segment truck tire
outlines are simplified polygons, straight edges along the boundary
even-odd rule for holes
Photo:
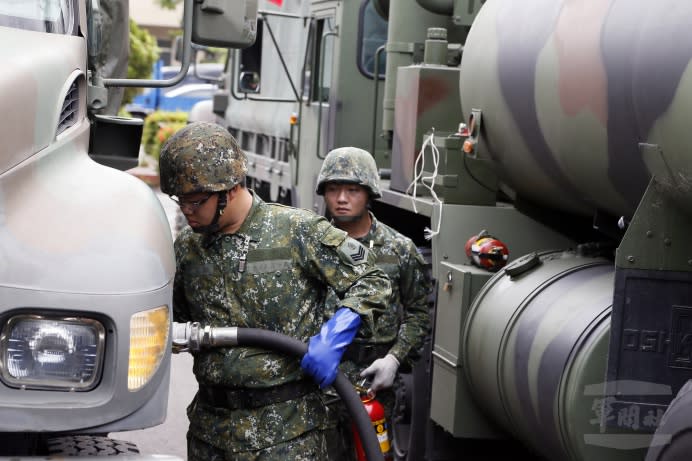
[[[392,424],[392,442],[395,460],[398,461],[422,459],[425,452],[426,434],[428,415],[426,404],[429,400],[427,396],[427,389],[424,382],[425,378],[423,367],[415,367],[412,374],[402,374],[397,377],[396,400]]]
[[[431,376],[433,343],[431,333],[425,340],[421,353],[421,357],[410,372],[399,374],[394,384],[395,394],[395,403],[391,423],[391,437],[394,461],[414,461],[424,459],[430,433],[429,414],[432,378]],[[431,280],[433,288],[428,298],[432,327],[430,332],[434,331],[434,324],[437,296],[436,282],[432,277],[431,267],[432,255],[432,250],[425,247],[418,248],[426,261],[426,269]]]
[[[57,455],[67,457],[92,456],[114,456],[132,454],[139,454],[139,450],[135,444],[126,441],[116,440],[101,436],[78,435],[74,436],[54,437],[47,441],[49,455]]]
[[[660,439],[662,443],[652,445],[649,449],[645,461],[682,461],[689,460],[692,452],[692,421],[689,416],[692,408],[692,380],[688,380],[671,402],[663,416],[654,436]]]

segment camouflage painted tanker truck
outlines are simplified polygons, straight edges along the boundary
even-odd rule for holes
[[[255,44],[230,54],[226,87],[207,108],[242,144],[250,159],[250,186],[269,199],[323,212],[324,205],[315,193],[316,178],[325,154],[334,147],[357,146],[373,153],[382,176],[382,197],[371,205],[378,218],[412,238],[428,255],[435,280],[434,327],[426,357],[412,373],[399,379],[397,414],[392,423],[398,459],[474,459],[493,459],[490,450],[512,446],[510,456],[519,457],[519,445],[541,460],[667,460],[690,451],[691,404],[688,381],[692,376],[692,167],[689,155],[692,133],[687,125],[692,101],[692,3],[666,0],[653,3],[640,0],[486,0],[260,0]],[[465,250],[465,241],[483,230],[503,241],[509,250],[508,264],[493,273],[472,263]]]
[[[172,282],[175,268],[169,224],[159,202],[148,186],[122,170],[136,166],[143,122],[107,115],[109,87],[171,85],[184,78],[184,72],[166,82],[134,81],[113,78],[122,57],[116,31],[127,38],[127,1],[108,2],[115,12],[106,36],[106,13],[95,0],[0,0],[0,61],[4,64],[0,81],[0,241],[0,458],[16,460],[77,456],[90,460],[105,455],[123,455],[130,460],[179,460],[167,455],[140,455],[133,444],[108,438],[108,434],[153,426],[163,422],[168,404]],[[185,36],[190,44],[193,1],[185,0]]]

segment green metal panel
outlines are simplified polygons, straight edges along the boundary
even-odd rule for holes
[[[616,407],[625,406],[643,415],[662,415],[674,394],[692,377],[689,342],[692,337],[690,314],[692,303],[692,243],[689,238],[689,229],[692,224],[692,218],[680,205],[675,195],[656,177],[651,181],[616,252],[616,278],[608,366],[608,380],[616,384],[611,404]],[[654,383],[668,388],[668,392],[626,392],[626,384],[633,381]]]
[[[453,20],[454,24],[459,25],[470,26],[474,20],[485,0],[454,0],[453,11]]]
[[[471,157],[461,150],[465,137],[459,136],[455,133],[436,132],[432,139],[436,148],[437,156],[431,147],[425,149],[423,182],[430,185],[433,180],[424,178],[434,178],[434,190],[437,196],[446,203],[451,204],[481,205],[494,206],[496,201],[498,179],[495,172],[493,163],[489,160]],[[426,133],[424,137],[429,138],[430,133]],[[425,192],[429,189],[421,189]]]
[[[442,276],[439,281],[437,314],[436,315],[434,353],[444,361],[453,366],[461,366],[462,346],[462,339],[460,333],[472,302],[478,292],[493,274],[470,264],[454,264],[441,261],[439,271]]]
[[[564,236],[522,214],[512,207],[499,205],[494,207],[463,205],[436,204],[432,206],[431,228],[438,231],[438,217],[441,213],[439,234],[433,237],[433,275],[440,281],[445,274],[436,273],[439,263],[443,261],[462,263],[468,260],[463,246],[467,239],[484,229],[505,243],[509,249],[509,261],[536,250],[553,249],[563,249],[573,247],[574,243]],[[388,194],[382,198],[389,198]]]
[[[391,131],[394,127],[394,118],[395,98],[397,91],[396,71],[400,67],[413,64],[414,51],[421,55],[418,61],[422,60],[423,44],[426,38],[428,27],[444,27],[450,31],[449,42],[463,43],[464,36],[459,29],[454,26],[450,17],[446,15],[438,15],[425,10],[414,0],[398,0],[390,3],[388,40],[386,48],[387,52],[387,59],[386,80],[384,92],[382,127],[383,131]]]
[[[656,180],[652,180],[618,248],[616,262],[618,267],[633,269],[655,269],[677,271],[692,271],[692,241],[689,237],[689,230],[692,226],[692,217],[677,205],[667,193],[667,189]]]
[[[442,262],[439,272],[445,275],[439,283],[433,354],[433,376],[430,414],[430,418],[456,437],[498,438],[502,436],[483,415],[469,391],[463,369],[465,365],[461,362],[462,349],[462,339],[460,333],[471,303],[477,293],[492,274],[473,266],[453,264]]]
[[[392,150],[392,178],[391,187],[399,191],[406,191],[414,177],[416,160],[423,144],[425,133],[431,131],[456,132],[463,119],[459,97],[459,69],[444,66],[430,65],[415,65],[400,68],[397,75],[396,109],[394,115],[395,125]]]

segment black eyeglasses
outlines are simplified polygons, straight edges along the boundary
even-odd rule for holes
[[[200,207],[210,199],[214,194],[207,194],[207,196],[199,200],[191,201],[193,200],[186,200],[178,198],[171,196],[171,200],[175,202],[181,209],[187,209],[192,212],[196,211]]]

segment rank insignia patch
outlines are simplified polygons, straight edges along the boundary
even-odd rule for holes
[[[344,260],[352,265],[357,265],[365,263],[368,258],[368,250],[360,243],[351,237],[347,237],[338,248],[338,250]]]

